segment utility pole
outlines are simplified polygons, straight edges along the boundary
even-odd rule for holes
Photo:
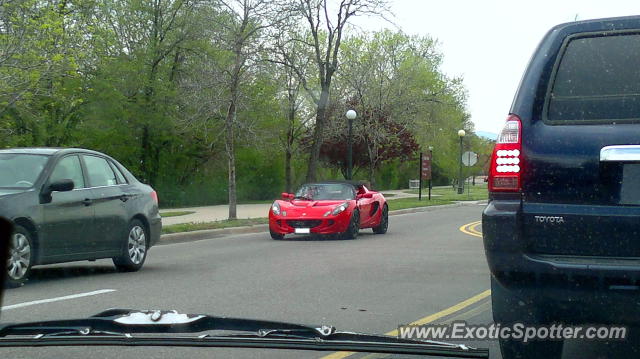
[[[422,183],[423,159],[423,154],[424,153],[420,152],[419,159],[419,201],[421,201],[422,191]]]

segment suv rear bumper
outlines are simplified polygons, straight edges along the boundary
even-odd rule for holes
[[[554,307],[558,308],[558,319],[580,322],[588,321],[604,323],[640,323],[640,258],[614,258],[543,255],[528,253],[527,244],[521,234],[521,208],[520,201],[492,200],[483,212],[482,225],[485,252],[491,273],[501,286],[524,300],[552,302]]]

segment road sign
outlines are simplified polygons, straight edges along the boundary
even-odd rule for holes
[[[423,154],[421,166],[421,175],[423,180],[430,180],[431,178],[431,158],[429,154]]]
[[[478,161],[478,155],[472,151],[468,151],[463,153],[462,157],[462,161],[465,166],[471,166],[475,165]]]

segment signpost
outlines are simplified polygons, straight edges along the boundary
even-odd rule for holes
[[[474,166],[478,161],[478,155],[475,153],[471,151],[468,151],[464,152],[461,159],[464,166],[469,167]],[[468,183],[467,185],[467,190],[469,196],[470,194],[470,189]]]
[[[429,180],[429,201],[431,198],[431,180],[432,176],[431,169],[431,164],[432,156],[430,150],[429,154],[420,153],[420,174],[419,172],[420,177],[419,196],[419,200],[421,200],[422,190],[422,180]]]
[[[478,161],[478,155],[475,153],[471,151],[467,151],[463,153],[462,157],[462,161],[465,166],[469,167],[475,165]]]

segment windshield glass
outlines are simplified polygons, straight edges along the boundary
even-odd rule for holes
[[[565,357],[640,357],[640,336],[633,355],[605,354],[611,343],[628,348],[634,340],[618,340],[601,331],[606,343],[580,338],[534,335],[526,340],[481,336],[492,323],[511,330],[514,323],[528,324],[521,331],[551,330],[550,322],[640,326],[640,23],[639,0],[585,1],[288,0],[0,0],[0,217],[10,219],[14,228],[9,258],[0,258],[9,287],[0,304],[0,358],[92,357],[125,358],[128,354],[149,357],[366,357],[360,354],[264,352],[256,348],[208,352],[200,347],[186,353],[104,347],[77,351],[2,352],[2,323],[90,317],[109,308],[176,311],[159,322],[190,321],[180,314],[197,314],[332,326],[340,330],[449,342],[491,349],[493,358],[556,358],[563,349]],[[456,333],[480,329],[468,338],[429,331],[462,322]],[[143,322],[143,313],[128,320]]]
[[[299,188],[295,195],[296,198],[314,200],[351,200],[355,198],[355,190],[353,186],[348,184],[305,184]]]
[[[29,188],[33,186],[48,160],[48,156],[43,155],[21,154],[0,154],[0,188]]]

